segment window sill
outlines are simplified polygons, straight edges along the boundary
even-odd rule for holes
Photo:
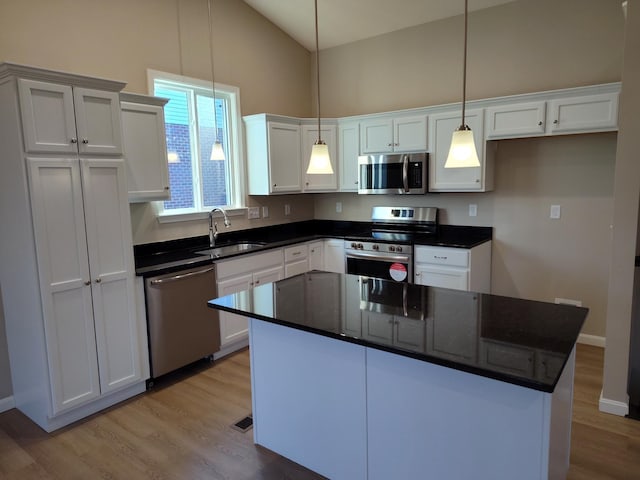
[[[158,223],[164,224],[165,223],[192,221],[208,219],[209,211],[205,211],[203,212],[195,212],[178,214],[168,213],[157,213],[156,216]],[[224,209],[229,217],[242,216],[246,215],[247,207],[231,207]],[[222,218],[223,215],[218,211],[214,215],[215,218]]]

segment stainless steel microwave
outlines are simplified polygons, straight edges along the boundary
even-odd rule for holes
[[[358,194],[425,194],[428,189],[427,174],[429,153],[403,153],[401,154],[386,154],[359,156],[358,162],[359,176]]]

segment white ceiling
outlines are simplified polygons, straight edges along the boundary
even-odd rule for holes
[[[464,10],[464,0],[318,0],[319,46],[324,49],[445,18],[463,14]],[[310,51],[315,51],[314,0],[243,0],[249,5],[280,28]],[[469,12],[511,2],[516,0],[469,0]]]

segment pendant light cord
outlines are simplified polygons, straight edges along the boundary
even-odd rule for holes
[[[212,17],[212,8],[211,6],[212,0],[208,0],[208,19],[209,35],[210,57],[212,80],[213,106],[213,113],[214,135],[214,142],[218,141],[217,123],[216,114],[216,97],[215,86],[214,65],[213,42]]]
[[[461,127],[465,127],[465,115],[466,93],[466,81],[467,59],[467,17],[468,15],[467,11],[468,7],[468,0],[465,0],[464,21],[464,42],[463,65],[463,74],[462,115],[462,122]]]
[[[316,64],[317,86],[317,105],[318,127],[318,143],[322,143],[321,136],[321,124],[320,117],[321,119],[320,108],[320,83],[319,60],[319,51],[318,28],[318,4],[317,0],[315,0],[315,29],[316,51]]]
[[[179,61],[180,75],[183,75],[183,69],[182,46],[181,31],[180,8],[180,0],[176,0],[177,20],[178,45],[179,53]]]

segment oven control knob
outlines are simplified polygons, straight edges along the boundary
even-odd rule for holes
[[[354,242],[352,242],[350,246],[351,246],[351,248],[355,249],[357,248],[357,244]]]
[[[402,252],[402,248],[401,246],[397,246],[396,249],[397,252]]]
[[[392,245],[393,246],[389,246],[389,250],[390,252],[394,252],[396,251],[396,247]]]
[[[372,247],[372,249],[378,251],[379,249],[379,245],[375,244]]]
[[[356,247],[358,249],[362,249],[364,248],[363,245],[364,244],[358,243]]]

